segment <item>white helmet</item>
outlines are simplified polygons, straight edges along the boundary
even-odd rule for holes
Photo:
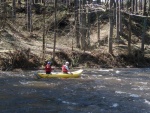
[[[64,63],[67,64],[69,64],[69,62]]]

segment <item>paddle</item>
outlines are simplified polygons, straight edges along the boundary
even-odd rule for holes
[[[34,73],[34,77],[36,77],[36,79],[41,79],[41,77],[36,73]]]

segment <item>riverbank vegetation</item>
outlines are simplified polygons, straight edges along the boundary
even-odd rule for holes
[[[131,0],[116,2],[114,0],[106,1],[97,0],[97,2],[91,2],[87,3],[86,1],[79,2],[71,0],[69,2],[61,1],[57,0],[49,2],[42,2],[37,1],[31,2],[28,0],[26,2],[18,0],[18,3],[13,0],[10,2],[2,0],[0,6],[0,64],[1,70],[11,70],[16,68],[29,69],[34,69],[40,67],[45,64],[46,61],[52,61],[53,65],[59,67],[66,61],[70,61],[71,67],[103,68],[126,67],[150,67],[150,45],[149,47],[150,39],[150,20],[149,16],[150,8],[150,2],[146,0],[142,1],[144,5],[140,6],[141,0],[136,0],[133,3]]]

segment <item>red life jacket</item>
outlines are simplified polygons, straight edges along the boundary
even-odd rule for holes
[[[68,71],[65,66],[64,64],[62,67],[62,72],[67,73],[68,73]]]
[[[50,64],[47,64],[45,67],[45,71],[47,72],[51,72],[52,69],[51,68]]]

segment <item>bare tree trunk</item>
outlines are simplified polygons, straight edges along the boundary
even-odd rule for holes
[[[0,25],[1,25],[2,17],[2,0],[0,0]],[[1,26],[0,27],[1,29]]]
[[[97,4],[101,4],[101,0],[97,0]]]
[[[0,29],[4,29],[6,24],[6,19],[7,21],[6,17],[7,15],[6,8],[6,1],[2,0],[0,0]]]
[[[16,17],[16,0],[13,0],[12,5],[12,17],[14,21]]]
[[[32,8],[31,4],[31,0],[27,0],[27,29],[31,34],[32,30],[32,11],[31,8],[32,10],[31,6]]]
[[[44,5],[43,18],[43,50],[42,48],[43,52],[43,56],[42,54],[43,63],[45,60],[45,3],[44,1]]]
[[[91,9],[87,8],[87,45],[90,46],[90,28],[91,24],[90,17],[90,10]]]
[[[143,15],[147,15],[146,8],[146,0],[144,0],[144,6]]]
[[[27,23],[26,21],[27,25],[26,23],[27,27],[27,31],[29,31],[29,0],[26,0],[26,4],[25,2],[27,12],[26,17],[27,21],[26,19]]]
[[[82,19],[81,14],[82,16],[81,12],[82,14],[81,9],[81,0],[78,1],[79,7],[79,17],[78,15],[79,19],[78,18],[79,22],[79,43],[81,48],[82,48],[81,39],[82,35],[81,30],[82,25],[81,21]]]
[[[143,26],[142,39],[141,48],[141,50],[144,54],[144,49],[145,39],[146,27],[147,22],[147,18],[145,17],[144,19]]]
[[[132,13],[136,12],[135,11],[135,0],[132,0]]]
[[[2,0],[0,0],[0,29],[2,29],[2,22],[3,18],[2,14],[3,10],[2,5]]]
[[[55,54],[56,42],[56,35],[57,29],[56,31],[57,27],[57,21],[56,17],[57,9],[57,0],[55,0],[54,4],[55,10],[55,16],[54,20],[55,18],[54,28],[55,26],[54,31],[54,41],[53,54],[53,60],[55,60]]]
[[[79,8],[80,14],[80,31],[81,35],[80,39],[81,49],[85,51],[87,45],[86,42],[87,41],[86,36],[86,28],[85,30],[86,26],[86,16],[85,12],[86,12],[83,8],[84,2],[87,2],[83,0],[81,1],[79,1],[79,6],[80,10]]]
[[[130,1],[128,0],[127,0],[126,4],[126,8],[127,12],[129,9],[129,5]]]
[[[139,0],[139,6],[141,11],[143,9],[143,5],[141,4],[143,4],[142,1],[143,0]]]
[[[138,11],[137,4],[137,0],[135,0],[135,10],[136,14]]]
[[[88,31],[84,28],[86,28],[86,17],[85,10],[82,9],[83,13],[81,15],[81,19],[82,17],[81,22],[81,28],[82,26],[81,31],[81,36],[82,34],[81,39],[81,49],[83,49],[85,51],[87,47],[87,45],[86,40],[87,42],[86,35],[86,31]]]
[[[3,3],[3,11],[4,9],[3,15],[2,15],[4,19],[3,22],[3,28],[5,28],[7,19],[7,5],[6,0],[4,0]]]
[[[82,0],[82,5],[84,6],[86,4],[87,0]]]
[[[122,0],[120,0],[119,5],[119,31],[122,35],[122,11],[121,13],[122,5]]]
[[[75,32],[76,36],[76,47],[79,48],[80,48],[79,37],[79,25],[78,12],[78,1],[76,0],[74,0],[75,8],[74,10],[75,14],[75,26],[76,34]]]
[[[109,25],[109,29],[108,42],[108,51],[111,55],[113,53],[112,49],[112,45],[113,41],[112,43],[113,33],[113,24],[114,26],[113,21],[113,9],[112,11],[113,7],[112,9],[113,1],[114,0],[110,0],[109,7],[110,12],[109,23],[110,27]]]
[[[99,15],[100,17],[99,12],[97,12],[97,22],[98,26],[97,24],[98,37],[97,38],[99,43],[100,39],[100,19]]]
[[[118,1],[116,1],[116,38],[119,43],[119,38],[120,40],[119,35],[119,8]]]
[[[124,9],[124,0],[122,0],[121,5],[122,9]]]
[[[116,2],[114,1],[112,1],[114,6],[113,8],[115,8],[113,11],[113,19],[114,21],[113,20],[115,27],[116,25],[116,20],[115,22],[116,18]]]
[[[128,37],[128,54],[132,53],[131,52],[131,15],[129,13],[129,18],[128,22],[129,20],[128,27],[129,32]]]
[[[21,4],[21,0],[18,0],[18,5],[20,9],[22,2]]]
[[[32,0],[32,4],[35,5],[35,0]],[[45,2],[45,1],[44,0],[44,2]]]
[[[150,14],[150,0],[149,1],[148,12],[149,16]]]

